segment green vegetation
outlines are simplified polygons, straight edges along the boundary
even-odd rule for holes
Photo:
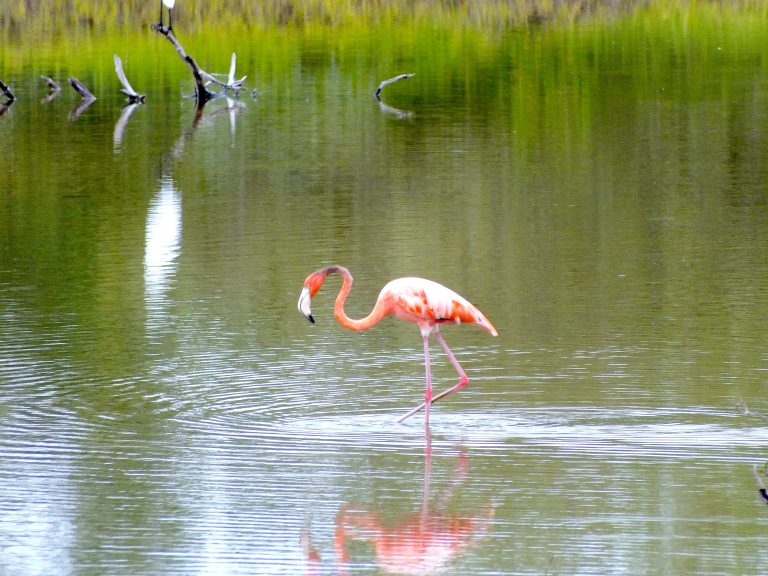
[[[667,73],[685,60],[705,70],[708,62],[737,57],[753,58],[761,67],[768,54],[768,4],[763,0],[654,0],[490,0],[483,2],[467,0],[275,0],[256,3],[250,0],[180,0],[174,13],[178,33],[188,51],[211,67],[225,69],[232,51],[236,50],[244,73],[264,79],[285,77],[298,60],[305,67],[325,68],[327,59],[317,60],[313,55],[331,53],[335,64],[347,69],[372,71],[376,76],[408,71],[424,74],[419,66],[427,66],[447,82],[458,69],[479,79],[472,84],[482,90],[485,67],[506,59],[523,76],[528,69],[560,74],[566,64],[571,73],[598,69],[609,61]],[[98,78],[111,76],[111,53],[123,53],[130,78],[152,73],[171,48],[149,31],[160,10],[154,0],[126,0],[119,2],[87,2],[80,0],[8,0],[0,17],[3,56],[0,60],[0,75],[50,73],[62,67],[67,74],[90,73]]]
[[[247,28],[293,27],[305,29],[319,27],[348,27],[423,23],[439,28],[467,27],[489,32],[546,25],[559,27],[599,20],[650,15],[656,19],[723,18],[729,19],[747,17],[765,19],[768,12],[768,5],[762,0],[469,0],[275,0],[259,2],[248,0],[183,0],[176,8],[180,24],[188,30],[199,30],[204,27]],[[120,29],[133,29],[142,23],[152,22],[157,16],[158,8],[152,0],[125,0],[118,2],[94,2],[79,0],[6,0],[0,19],[0,28],[5,39],[36,31],[38,35],[79,34],[85,31],[102,33]]]

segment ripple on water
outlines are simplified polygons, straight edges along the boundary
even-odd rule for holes
[[[709,410],[642,409],[628,408],[609,411],[565,406],[557,407],[516,409],[514,413],[507,411],[479,412],[433,412],[430,427],[432,440],[456,442],[482,450],[533,450],[540,449],[611,455],[617,458],[702,458],[750,462],[763,451],[768,439],[768,427],[743,427],[743,421],[731,414]],[[295,418],[287,418],[273,427],[272,433],[311,444],[334,443],[341,445],[397,447],[422,442],[424,437],[423,419],[420,413],[401,425],[396,423],[397,414],[350,414],[342,415]]]

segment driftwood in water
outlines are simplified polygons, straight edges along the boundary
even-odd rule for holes
[[[374,94],[376,98],[380,100],[380,94],[384,87],[401,80],[409,78],[415,75],[413,73],[406,74],[402,74],[390,79],[382,81],[378,86]]]
[[[68,80],[70,84],[76,92],[82,96],[82,100],[74,110],[70,113],[69,117],[70,121],[76,120],[97,98],[77,79],[71,76]]]
[[[227,77],[226,83],[217,79],[216,76],[225,76],[224,74],[208,73],[203,72],[209,81],[223,88],[225,92],[230,90],[237,93],[244,88],[243,84],[247,76],[243,76],[241,79],[236,79],[236,54],[232,53],[230,71]]]
[[[169,27],[165,27],[160,23],[151,25],[153,30],[165,36],[174,47],[179,55],[191,70],[196,84],[196,90],[195,94],[199,106],[203,105],[209,100],[222,94],[209,91],[207,87],[210,84],[214,84],[222,88],[224,92],[230,90],[237,93],[244,88],[243,83],[247,76],[235,80],[236,55],[233,52],[231,63],[230,71],[227,77],[227,83],[216,78],[216,76],[226,76],[223,74],[215,74],[209,73],[202,69],[192,57],[186,53],[184,49]]]
[[[8,98],[8,101],[5,103],[11,103],[15,100],[15,96],[8,86],[1,81],[0,82],[0,90],[4,97]]]
[[[8,111],[15,100],[15,96],[7,85],[0,81],[0,90],[7,99],[5,102],[0,102],[0,116],[2,116]]]
[[[196,84],[196,98],[199,106],[204,105],[208,100],[212,99],[215,95],[207,90],[206,85],[206,76],[208,76],[199,66],[193,58],[187,54],[182,46],[178,41],[170,28],[165,27],[160,23],[151,25],[153,30],[165,36],[174,47],[179,55],[191,70]]]
[[[96,98],[88,89],[85,85],[83,85],[77,78],[71,77],[68,80],[70,84],[77,93],[81,95],[84,100],[91,101],[95,100]]]
[[[123,87],[120,91],[127,96],[130,103],[143,103],[145,99],[145,95],[139,93],[134,90],[128,81],[123,69],[121,60],[118,55],[114,54],[114,62],[116,73]]]

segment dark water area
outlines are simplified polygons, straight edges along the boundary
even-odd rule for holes
[[[764,540],[768,509],[758,490],[765,481],[768,278],[767,110],[768,22],[760,12],[712,9],[698,11],[636,10],[560,25],[499,29],[424,18],[394,22],[245,29],[173,22],[184,48],[210,72],[227,72],[233,51],[247,88],[238,98],[217,98],[196,113],[191,75],[168,42],[147,29],[49,38],[35,46],[6,42],[0,77],[18,96],[0,117],[0,421],[0,575],[117,574],[761,574],[768,561]],[[356,278],[346,309],[353,318],[368,314],[383,284],[400,276],[422,276],[443,283],[475,303],[497,327],[498,338],[469,325],[441,330],[470,377],[470,386],[434,405],[428,432],[420,414],[398,425],[396,419],[424,398],[424,365],[418,328],[391,318],[365,333],[345,331],[332,318],[338,282],[330,280],[313,301],[314,326],[295,307],[306,274],[331,263],[345,264]],[[98,98],[86,108],[68,85],[50,99],[41,74],[60,80],[76,75]],[[146,104],[127,108],[112,66],[115,52]],[[433,378],[439,391],[455,384],[455,372],[438,345],[433,347]],[[380,102],[372,95],[379,82],[403,72],[416,75],[383,88]]]

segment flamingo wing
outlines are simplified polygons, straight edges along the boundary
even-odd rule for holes
[[[380,298],[386,298],[391,312],[403,319],[418,323],[422,329],[430,328],[436,324],[446,322],[476,324],[496,336],[496,331],[480,310],[464,298],[452,290],[440,284],[430,280],[409,277],[395,280],[387,284],[382,291]]]

